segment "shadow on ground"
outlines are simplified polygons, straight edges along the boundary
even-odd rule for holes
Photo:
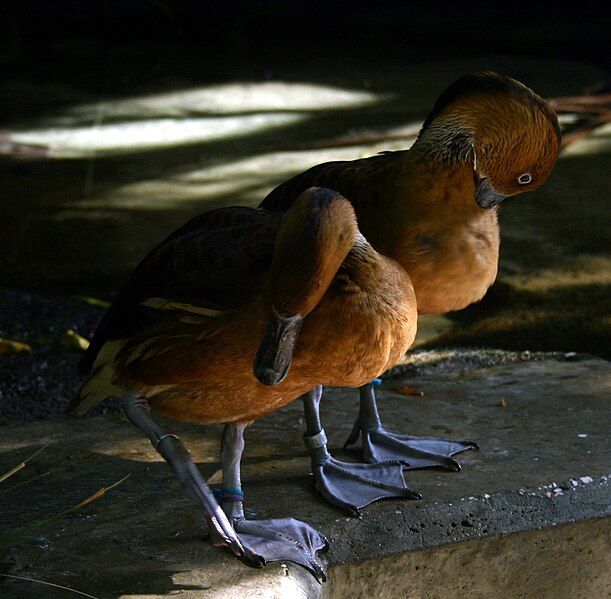
[[[582,522],[597,540],[596,520],[603,516],[608,493],[606,467],[608,451],[605,396],[609,383],[609,363],[591,358],[544,357],[538,361],[518,362],[505,353],[498,366],[481,367],[499,360],[497,353],[481,353],[479,363],[452,372],[452,365],[414,380],[401,375],[379,389],[381,417],[397,432],[476,439],[482,449],[461,454],[462,472],[427,470],[405,472],[406,483],[424,494],[424,501],[389,500],[369,506],[358,519],[324,502],[313,489],[309,461],[302,444],[303,420],[298,401],[248,427],[243,473],[247,518],[299,517],[328,535],[332,546],[326,557],[331,568],[373,560],[439,547],[455,550],[464,541],[490,540],[483,553],[511,533],[560,528],[560,524]],[[44,450],[0,486],[0,572],[68,585],[98,597],[153,595],[182,591],[186,597],[256,596],[253,590],[269,579],[285,581],[292,566],[252,570],[206,541],[198,521],[191,516],[193,505],[170,470],[145,437],[136,431],[122,414],[5,426],[0,442],[0,476],[46,445]],[[163,421],[167,429],[179,435],[210,484],[220,483],[219,443],[221,427]],[[350,431],[358,408],[354,391],[333,389],[327,391],[321,410],[332,453],[343,460],[358,457],[338,450]],[[605,585],[604,549],[589,543],[570,561],[581,560],[571,584],[585,588]],[[0,594],[23,597],[57,596],[37,585],[0,579]],[[421,385],[426,391],[424,398],[399,394],[394,385]],[[520,551],[504,557],[504,568],[524,570]],[[95,501],[66,513],[102,488],[110,489]],[[411,589],[412,571],[401,584]],[[531,536],[520,544],[532,548]],[[280,592],[260,596],[288,596]],[[550,585],[541,578],[536,584]],[[120,485],[109,488],[128,475]]]
[[[312,165],[333,159],[352,159],[409,146],[436,95],[452,80],[469,71],[492,68],[523,80],[546,97],[573,94],[603,77],[596,68],[575,63],[511,57],[489,57],[412,65],[390,64],[348,68],[333,79],[323,67],[305,81],[296,73],[287,72],[285,81],[211,83],[196,87],[160,81],[135,96],[110,98],[79,91],[78,86],[53,87],[20,81],[12,86],[38,95],[38,117],[23,115],[7,125],[6,131],[51,144],[53,158],[34,162],[2,161],[4,183],[0,188],[0,235],[6,248],[0,266],[0,285],[62,295],[112,297],[147,250],[180,224],[206,210],[230,204],[257,204],[276,184]],[[601,215],[609,212],[609,149],[608,136],[598,134],[568,149],[547,184],[534,193],[508,201],[501,214],[503,237],[499,281],[486,301],[446,321],[462,324],[432,342],[437,346],[458,344],[516,349],[577,350],[608,356],[609,321],[604,318],[610,280],[608,227]],[[112,136],[117,135],[134,135],[133,146]],[[94,151],[103,138],[108,140],[106,150]]]

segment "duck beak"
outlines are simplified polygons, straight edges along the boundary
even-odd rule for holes
[[[488,209],[497,205],[508,197],[495,191],[490,182],[489,179],[480,175],[476,171],[476,202],[481,208]]]
[[[255,377],[264,385],[275,385],[283,381],[286,377],[292,361],[293,354],[303,319],[300,315],[289,317],[283,317],[273,311],[268,327],[254,360],[253,369]]]

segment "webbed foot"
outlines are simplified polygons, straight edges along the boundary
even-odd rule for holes
[[[257,567],[263,567],[266,563],[286,560],[301,565],[309,571],[321,582],[326,581],[326,575],[322,564],[315,554],[319,551],[327,550],[329,546],[327,539],[307,523],[291,518],[264,520],[248,520],[244,518],[231,518],[233,527],[245,551],[252,558],[245,563]]]
[[[437,468],[453,471],[460,471],[460,465],[451,457],[461,452],[471,449],[480,449],[476,443],[469,441],[459,441],[429,437],[416,437],[400,435],[386,431],[382,425],[377,407],[374,388],[381,383],[378,379],[360,388],[360,403],[359,414],[352,431],[343,448],[355,443],[361,434],[363,439],[363,458],[370,463],[384,462],[390,460],[396,460],[404,465],[404,469]]]
[[[382,427],[369,430],[363,430],[358,419],[354,428],[343,448],[356,443],[360,433],[363,440],[363,458],[369,463],[385,462],[389,460],[395,460],[403,464],[404,469],[415,469],[436,467],[451,471],[460,471],[460,465],[451,457],[461,452],[471,449],[480,449],[476,443],[469,441],[459,441],[430,437],[414,437],[395,434],[387,431]]]
[[[397,461],[371,464],[357,464],[339,461],[327,454],[323,461],[312,464],[312,469],[315,480],[315,487],[328,502],[354,513],[359,514],[360,509],[379,499],[390,498],[397,498],[420,499],[421,495],[406,486],[402,473],[403,467],[401,463]]]

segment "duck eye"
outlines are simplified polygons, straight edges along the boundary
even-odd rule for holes
[[[519,176],[517,180],[519,184],[523,185],[528,184],[532,181],[532,177],[530,173],[524,173]]]

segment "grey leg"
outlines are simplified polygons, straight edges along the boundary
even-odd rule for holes
[[[324,581],[326,576],[322,565],[316,556],[316,551],[328,549],[328,543],[325,537],[306,523],[292,518],[264,520],[245,520],[243,509],[243,494],[241,488],[240,466],[244,445],[243,434],[247,424],[241,423],[226,424],[222,437],[222,468],[223,474],[222,507],[232,524],[243,546],[258,558],[263,565],[268,562],[281,561],[291,561],[305,567],[319,580]]]
[[[431,467],[435,467],[453,471],[459,471],[461,466],[451,457],[456,454],[469,449],[478,449],[477,443],[467,441],[458,441],[428,437],[415,437],[399,435],[386,431],[383,427],[378,413],[373,382],[360,388],[360,405],[359,414],[354,427],[344,447],[355,443],[361,434],[363,438],[363,455],[365,460],[370,463],[382,462],[388,460],[398,460],[403,464],[405,469],[417,469]]]
[[[357,464],[342,462],[333,458],[328,452],[326,435],[321,425],[319,407],[322,394],[322,387],[318,386],[302,397],[307,429],[304,440],[310,452],[316,488],[328,502],[358,514],[360,509],[379,499],[397,497],[420,499],[421,495],[406,487],[402,472],[403,468],[399,461],[370,464]]]
[[[244,518],[243,507],[243,494],[241,488],[241,461],[245,445],[243,436],[247,423],[235,423],[226,425],[223,431],[221,439],[221,455],[223,482],[222,489],[222,499],[221,504],[224,511],[230,519],[240,519]]]
[[[123,403],[124,410],[132,423],[146,434],[155,448],[174,470],[180,480],[189,492],[196,500],[202,510],[204,518],[209,528],[214,545],[230,547],[233,553],[249,565],[261,566],[260,560],[240,541],[227,517],[216,501],[211,491],[190,456],[188,451],[175,434],[168,434],[152,419],[147,401],[143,398],[131,393],[125,396]]]

